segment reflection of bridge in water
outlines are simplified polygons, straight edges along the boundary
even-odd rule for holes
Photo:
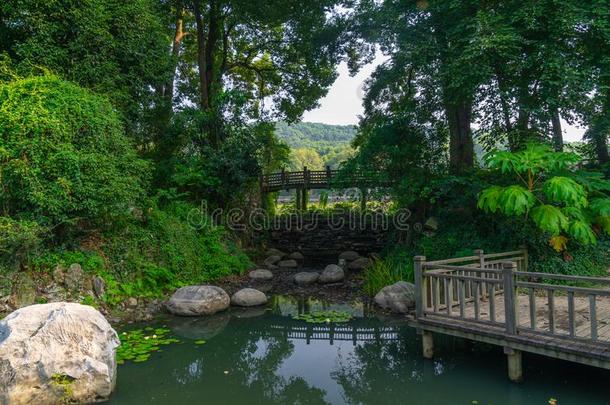
[[[379,341],[395,341],[400,339],[399,328],[395,326],[361,326],[350,324],[302,324],[287,324],[273,324],[266,330],[266,334],[275,336],[282,335],[287,339],[300,340],[305,340],[308,344],[313,340],[318,340],[329,341],[331,345],[336,341],[351,341],[355,346],[357,342]]]

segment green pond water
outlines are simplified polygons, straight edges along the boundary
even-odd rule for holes
[[[525,380],[522,384],[509,383],[506,374],[506,361],[501,348],[470,343],[460,339],[435,336],[437,358],[431,361],[422,359],[420,337],[399,318],[375,316],[365,305],[335,306],[313,301],[306,302],[286,297],[278,297],[266,308],[229,312],[206,318],[161,318],[151,326],[166,326],[181,343],[163,347],[163,352],[153,353],[148,362],[119,365],[117,391],[108,403],[126,405],[149,404],[472,404],[547,404],[552,397],[560,404],[610,404],[610,371],[524,354]],[[292,319],[291,315],[321,309],[349,310],[356,317],[347,324],[310,324]],[[203,345],[194,344],[201,339],[207,342]]]

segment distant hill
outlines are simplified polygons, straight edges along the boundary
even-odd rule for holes
[[[352,125],[332,125],[317,123],[302,122],[289,125],[283,122],[276,123],[276,133],[279,139],[284,140],[291,148],[310,147],[316,149],[323,147],[332,147],[350,143],[356,134],[356,127]]]
[[[290,170],[300,170],[305,166],[314,170],[320,170],[326,165],[336,168],[355,153],[350,144],[356,134],[356,127],[351,125],[331,125],[319,123],[313,123],[303,122],[290,125],[279,121],[276,125],[276,135],[292,148],[291,155]]]

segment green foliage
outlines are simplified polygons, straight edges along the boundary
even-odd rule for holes
[[[290,125],[284,122],[278,122],[276,125],[276,134],[280,140],[284,141],[292,148],[308,147],[318,150],[324,147],[333,147],[339,144],[349,144],[354,138],[356,134],[356,127],[351,125],[332,125],[317,123],[302,122],[291,124]]]
[[[0,207],[5,215],[27,218],[41,224],[53,226],[79,223],[100,226],[117,217],[126,215],[128,208],[142,198],[148,169],[146,162],[138,158],[133,147],[124,135],[119,118],[108,101],[75,85],[52,76],[43,76],[16,80],[0,86]]]
[[[366,268],[363,274],[363,289],[366,294],[371,297],[375,295],[384,287],[395,283],[399,281],[406,281],[413,282],[413,266],[412,257],[403,252],[399,252],[395,250],[392,254],[382,258],[376,258],[371,265]]]
[[[540,231],[550,234],[553,246],[562,249],[565,245],[566,239],[558,239],[563,234],[571,237],[581,244],[595,244],[597,240],[595,226],[600,225],[605,232],[610,205],[607,193],[610,183],[597,174],[575,173],[570,170],[570,165],[579,159],[574,153],[553,152],[548,146],[532,144],[528,144],[524,150],[517,152],[495,151],[488,154],[486,160],[492,168],[499,169],[505,177],[504,181],[516,181],[520,183],[504,187],[492,186],[479,193],[478,207],[490,213],[500,212],[508,216],[531,218]]]
[[[292,319],[304,321],[308,323],[318,324],[327,323],[345,323],[350,321],[354,317],[351,313],[343,311],[330,310],[328,311],[315,311],[310,313],[306,313],[298,315],[293,315]]]
[[[161,351],[161,347],[181,342],[177,339],[170,337],[171,330],[164,328],[155,328],[148,327],[143,329],[139,329],[123,332],[119,336],[121,343],[116,352],[116,356],[117,364],[121,365],[128,361],[132,361],[136,363],[146,362],[150,357],[152,353]]]
[[[40,248],[44,237],[49,230],[41,226],[37,222],[24,220],[15,220],[9,217],[0,216],[0,267],[3,265],[10,267],[14,267],[22,261],[27,260],[36,254]]]

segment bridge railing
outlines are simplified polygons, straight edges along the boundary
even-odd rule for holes
[[[420,320],[430,317],[500,327],[506,335],[529,334],[582,340],[592,342],[610,342],[610,301],[601,302],[600,297],[610,297],[610,278],[590,277],[528,272],[528,253],[524,250],[485,255],[481,250],[474,256],[436,261],[428,261],[422,256],[415,257],[416,317]]]
[[[305,167],[303,171],[284,171],[262,175],[259,180],[262,192],[269,192],[293,189],[314,189],[338,187],[355,187],[363,185],[374,186],[382,186],[386,185],[377,180],[375,173],[359,172],[350,173],[349,175],[339,177],[339,170],[333,170],[327,166],[325,170],[310,170]]]

